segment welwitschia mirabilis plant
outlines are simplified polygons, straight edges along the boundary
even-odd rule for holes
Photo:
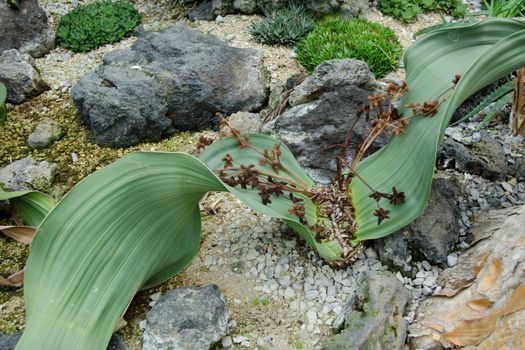
[[[135,153],[127,156],[81,181],[43,221],[35,238],[28,262],[25,280],[26,329],[16,349],[33,349],[36,343],[42,349],[105,349],[115,324],[136,292],[164,281],[186,267],[198,250],[200,235],[200,217],[198,202],[207,191],[230,191],[254,210],[285,220],[293,228],[327,260],[338,261],[343,250],[338,241],[317,242],[309,227],[318,217],[317,208],[306,198],[302,198],[305,212],[303,222],[289,212],[290,202],[283,196],[271,198],[271,203],[263,205],[255,191],[232,188],[223,183],[210,168],[221,169],[225,152],[237,160],[254,156],[250,149],[241,149],[231,138],[213,143],[204,154],[205,165],[197,159],[183,153]],[[395,186],[406,194],[405,205],[384,204],[390,218],[378,226],[376,216],[377,204],[362,181],[354,179],[350,185],[357,223],[357,230],[352,244],[388,235],[409,223],[421,213],[428,199],[437,148],[452,114],[462,101],[484,86],[525,64],[525,23],[513,20],[490,19],[474,25],[438,30],[420,38],[405,54],[409,92],[403,96],[402,106],[441,98],[438,111],[431,118],[413,118],[402,137],[394,136],[388,145],[358,164],[357,169],[362,178],[379,191],[389,192]],[[285,147],[281,145],[282,162],[297,181],[306,186],[314,185]],[[258,147],[271,149],[276,142],[267,136],[250,135],[250,142]],[[409,113],[405,107],[400,112]]]

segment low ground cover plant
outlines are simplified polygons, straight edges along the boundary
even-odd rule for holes
[[[308,34],[312,29],[314,25],[314,21],[303,6],[299,4],[291,4],[283,8],[279,8],[268,10],[264,13],[264,18],[254,21],[250,27],[250,34],[255,41],[271,45],[284,45],[291,46]]]
[[[466,7],[461,0],[380,0],[380,8],[383,13],[391,16],[403,22],[411,22],[417,19],[417,16],[423,11],[427,12],[430,11],[438,11],[457,17],[464,17],[466,14]]]
[[[354,58],[365,61],[376,77],[381,78],[395,69],[402,55],[402,48],[396,35],[391,29],[380,24],[361,19],[344,20],[337,18],[328,18],[317,23],[312,32],[297,44],[297,60],[311,73],[316,66],[324,61],[333,59]]]
[[[231,134],[215,142],[202,136],[197,147],[204,150],[200,159],[184,153],[139,152],[130,154],[89,176],[78,184],[55,206],[49,198],[37,192],[8,193],[0,190],[0,200],[9,200],[19,216],[29,225],[39,227],[33,240],[24,279],[26,326],[17,350],[34,349],[34,343],[43,349],[64,350],[93,350],[106,348],[115,326],[137,291],[162,283],[185,268],[197,253],[201,239],[199,202],[208,191],[229,191],[253,210],[282,220],[301,236],[319,255],[334,265],[349,263],[364,241],[386,236],[409,224],[423,211],[429,197],[437,151],[445,130],[456,108],[475,91],[525,65],[525,22],[506,19],[489,19],[478,24],[439,30],[423,36],[407,50],[405,57],[406,83],[388,85],[384,91],[371,95],[356,117],[369,120],[371,132],[352,160],[347,160],[344,154],[347,142],[336,146],[341,150],[335,181],[329,186],[320,186],[314,183],[300,166],[287,147],[271,136],[254,133],[240,133],[222,120],[222,128]],[[362,157],[368,144],[383,131],[393,133],[389,143],[373,155]],[[401,93],[402,97],[398,107],[389,102],[390,97],[397,98]]]
[[[79,6],[61,18],[57,30],[57,40],[60,45],[75,52],[88,52],[101,46],[119,41],[126,36],[130,34],[133,30],[140,22],[141,16],[131,3],[127,2],[114,2],[107,0],[83,6]]]

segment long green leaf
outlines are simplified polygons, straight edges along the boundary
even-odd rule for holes
[[[432,101],[450,86],[455,74],[462,74],[462,78],[444,104],[440,106],[439,112],[431,118],[415,118],[408,126],[405,134],[400,137],[393,137],[389,144],[359,164],[358,171],[373,187],[380,191],[389,191],[394,186],[407,194],[406,204],[400,206],[384,205],[390,212],[391,219],[384,221],[379,227],[373,213],[376,206],[364,184],[359,181],[353,181],[352,188],[354,203],[359,226],[358,240],[376,239],[392,233],[410,223],[423,211],[429,196],[436,155],[440,141],[454,111],[471,95],[488,84],[525,65],[525,23],[517,20],[501,19],[489,19],[473,25],[462,27],[438,30],[424,36],[407,50],[405,61],[407,72],[406,80],[410,89],[401,102],[401,107],[411,102]],[[402,113],[407,113],[406,108],[401,108]]]
[[[329,261],[340,259],[342,251],[340,246],[335,240],[324,243],[318,243],[315,239],[315,235],[308,228],[297,221],[297,217],[288,213],[288,209],[293,206],[292,200],[285,196],[278,197],[272,196],[270,205],[263,205],[257,190],[235,188],[228,186],[228,190],[252,209],[263,214],[282,219],[290,226],[317,251],[320,256]],[[248,148],[239,149],[237,142],[231,138],[228,138],[215,142],[206,149],[203,155],[203,159],[206,165],[213,169],[222,169],[223,165],[221,160],[225,154],[230,154],[236,162],[246,165],[252,164],[259,170],[277,175],[284,175],[291,179],[295,177],[310,188],[315,184],[298,163],[289,149],[283,144],[279,144],[282,152],[281,160],[292,174],[282,171],[278,174],[269,165],[261,166],[258,161],[264,157]],[[252,133],[250,137],[250,143],[260,150],[266,149],[270,150],[278,141],[271,136]],[[312,225],[318,221],[315,205],[305,196],[301,197],[305,202],[307,222]]]
[[[0,186],[0,200],[9,200],[11,206],[15,209],[17,214],[27,225],[34,226],[38,226],[49,212],[53,209],[56,204],[52,198],[45,194],[40,192],[32,191],[8,192],[4,191]]]
[[[146,288],[162,282],[179,272],[188,265],[198,250],[200,241],[200,216],[198,202],[206,192],[226,190],[223,185],[212,172],[197,159],[182,153],[133,153],[89,176],[72,189],[46,218],[42,223],[35,237],[29,257],[25,276],[26,328],[16,349],[35,349],[35,343],[41,349],[90,349],[105,349],[116,322],[136,292],[141,288]]]
[[[453,122],[450,126],[454,126],[464,121],[471,119],[492,103],[502,98],[510,93],[514,90],[513,81],[511,80],[500,86],[488,95],[473,109],[458,120]]]
[[[497,101],[494,104],[491,108],[491,110],[486,114],[484,118],[479,124],[476,128],[476,130],[480,130],[486,126],[501,110],[506,104],[512,101],[512,98],[513,92],[510,92],[503,96]]]

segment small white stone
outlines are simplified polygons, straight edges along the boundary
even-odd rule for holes
[[[284,296],[286,299],[290,299],[295,297],[295,294],[293,289],[289,287],[287,287],[284,292]]]
[[[256,250],[255,249],[251,249],[253,250],[250,250],[246,256],[246,259],[250,261],[253,260],[255,260],[258,256],[258,254]]]
[[[416,288],[412,290],[412,295],[414,299],[417,299],[421,297],[422,293],[422,289],[418,288]]]
[[[141,320],[138,325],[140,329],[145,329],[146,327],[147,321],[145,320]]]
[[[160,292],[156,292],[158,293],[151,294],[150,297],[151,300],[156,301],[160,298],[161,294]]]
[[[404,283],[404,279],[401,273],[398,271],[395,276],[396,276],[396,280],[397,279],[402,283]]]
[[[317,298],[319,294],[317,290],[313,289],[306,292],[305,295],[307,300],[313,300]]]
[[[241,343],[249,340],[249,338],[242,336],[233,336],[233,338],[232,338],[234,343],[239,344]]]
[[[223,337],[221,343],[223,348],[227,348],[232,346],[233,345],[233,341],[231,336],[225,336],[227,337]]]
[[[218,25],[224,22],[224,17],[220,15],[218,15],[215,20],[215,23]]]
[[[315,325],[317,322],[317,314],[315,310],[311,309],[306,313],[307,321],[307,323],[310,325]]]
[[[458,253],[455,252],[447,256],[447,263],[449,267],[451,267],[455,265],[457,263],[458,259]]]
[[[259,338],[257,341],[257,345],[262,347],[271,344],[271,343],[273,339],[271,336],[265,336],[267,337]]]
[[[378,257],[377,253],[376,252],[373,247],[368,247],[365,251],[365,255],[369,258],[377,259]]]
[[[501,185],[505,191],[510,192],[508,193],[513,193],[513,187],[510,183],[506,182],[502,182]]]
[[[424,279],[422,278],[417,278],[413,280],[412,283],[415,286],[419,286],[423,285],[424,281]]]

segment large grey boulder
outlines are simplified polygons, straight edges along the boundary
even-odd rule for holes
[[[334,59],[322,63],[316,67],[313,74],[309,76],[291,92],[288,101],[291,106],[294,106],[312,101],[319,97],[323,93],[336,90],[346,86],[353,85],[367,89],[377,89],[380,85],[375,81],[373,73],[369,70],[368,66],[365,62],[354,59]]]
[[[441,146],[441,153],[444,157],[454,159],[455,167],[459,170],[464,171],[482,176],[490,180],[505,180],[508,172],[509,172],[503,147],[496,139],[486,132],[481,132],[481,140],[470,145],[465,145],[451,137],[445,140]]]
[[[19,191],[31,189],[44,191],[49,190],[50,187],[58,170],[58,165],[54,163],[50,163],[46,161],[41,161],[39,162],[30,157],[27,157],[16,161],[0,169],[0,186],[9,191]]]
[[[14,103],[20,103],[30,98],[38,95],[49,88],[49,87],[42,79],[34,64],[33,58],[27,54],[22,54],[16,49],[7,50],[0,54],[0,81],[6,86],[7,92],[7,102]]]
[[[208,128],[216,123],[214,115],[219,112],[227,115],[241,111],[257,111],[263,106],[267,98],[266,77],[261,54],[253,49],[232,48],[214,36],[206,35],[178,24],[161,32],[146,32],[141,34],[131,49],[114,51],[106,56],[103,65],[93,72],[83,76],[78,84],[70,92],[85,122],[89,125],[98,144],[112,146],[130,146],[144,140],[156,140],[177,130],[191,130]]]
[[[343,331],[323,344],[323,350],[372,349],[385,349],[400,350],[404,348],[407,328],[403,315],[409,299],[409,291],[393,275],[383,272],[369,272],[361,283],[359,295],[351,297],[347,305],[343,308],[344,318]]]
[[[208,350],[228,333],[228,313],[224,297],[216,285],[209,285],[201,288],[191,286],[172,290],[161,296],[152,308],[147,314],[147,320],[143,336],[143,350]]]
[[[291,95],[294,106],[263,127],[264,132],[273,134],[287,144],[299,162],[310,174],[316,181],[325,182],[334,174],[335,166],[335,157],[339,149],[333,146],[344,142],[356,118],[357,112],[364,106],[368,104],[368,97],[376,91],[378,86],[366,63],[355,60],[337,60],[326,62],[317,68],[313,76],[307,79],[295,88]],[[350,140],[348,161],[366,137],[370,126],[364,117],[355,124]],[[386,144],[388,138],[385,134],[376,140],[370,151],[374,151]]]
[[[158,81],[143,71],[126,67],[112,66],[103,66],[96,71],[83,76],[78,84],[71,91],[72,97],[80,111],[82,118],[91,128],[95,142],[100,145],[119,146],[128,146],[136,144],[145,139],[158,139],[175,131],[171,121],[168,117],[168,107],[165,95]]]
[[[24,0],[20,1],[20,6],[18,10],[13,9],[8,5],[6,0],[0,0],[0,53],[6,50],[13,49],[17,49],[23,53],[27,53],[34,57],[40,57],[46,54],[54,47],[54,38],[53,33],[48,24],[48,20],[46,14],[39,5],[38,0]]]

